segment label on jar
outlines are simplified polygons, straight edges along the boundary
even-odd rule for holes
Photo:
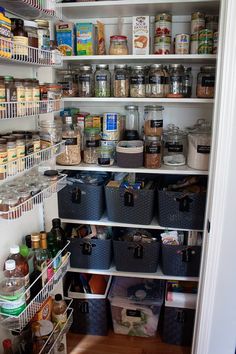
[[[168,152],[183,152],[183,145],[172,144],[168,143]]]
[[[86,82],[90,82],[90,76],[88,75],[83,75],[83,74],[79,76],[79,82],[81,83]],[[102,80],[97,79],[97,81],[106,81],[106,79],[102,79]],[[105,76],[104,76],[105,78],[107,77]],[[98,79],[98,76],[97,77]]]
[[[5,88],[0,88],[0,102],[5,102],[6,100],[5,92]],[[1,106],[0,108],[1,110]]]
[[[41,148],[40,144],[40,140],[36,140],[38,141],[34,141],[33,144],[34,148],[34,152],[39,152]]]
[[[32,142],[32,144],[30,143],[31,144],[26,144],[25,149],[25,155],[29,155],[34,153],[34,146]]]
[[[5,152],[0,152],[0,165],[3,165],[7,163],[8,161],[8,156],[7,151]],[[7,166],[0,166],[0,173],[6,173]]]
[[[98,158],[98,164],[101,165],[110,165],[110,158]]]
[[[99,147],[99,140],[94,140],[92,141],[86,141],[86,147],[90,148],[93,147]]]
[[[17,153],[17,158],[24,157],[25,155],[25,145],[18,145],[16,149]]]
[[[20,36],[15,36],[13,37],[14,49],[14,55],[17,55],[28,56],[28,37]]]
[[[8,162],[14,161],[17,157],[17,153],[16,148],[8,148],[7,151],[8,158]]]
[[[202,86],[205,87],[214,87],[215,85],[215,77],[213,76],[203,76],[202,79]]]
[[[63,141],[65,141],[65,145],[77,145],[77,138],[62,138]]]
[[[126,312],[126,316],[131,317],[141,318],[141,311],[139,310],[131,310],[127,309]]]
[[[170,79],[171,86],[171,90],[173,94],[182,94],[182,92],[183,78],[180,76],[171,76]]]
[[[115,80],[126,80],[126,75],[124,74],[115,74]]]
[[[159,128],[163,127],[163,120],[150,120],[150,124],[151,128]]]
[[[163,76],[157,76],[153,75],[155,76],[149,76],[149,83],[152,84],[165,84],[165,77]]]
[[[161,152],[161,146],[156,144],[157,143],[153,143],[145,147],[145,152],[149,154],[160,154]]]
[[[197,152],[203,154],[209,154],[210,152],[210,146],[206,145],[197,145]]]
[[[107,76],[105,75],[96,75],[96,81],[107,81]]]
[[[144,85],[145,83],[145,76],[141,75],[139,75],[137,76],[131,77],[130,80],[130,84],[133,85],[138,85],[136,84],[141,85],[139,84]]]

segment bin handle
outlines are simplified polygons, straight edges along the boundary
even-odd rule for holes
[[[78,187],[74,187],[72,191],[72,193],[71,197],[72,203],[80,204],[81,202],[81,193],[82,195],[80,188]]]
[[[92,244],[91,242],[84,242],[79,245],[82,247],[82,254],[85,255],[91,255],[92,253],[92,248],[96,246],[96,244]]]
[[[191,260],[193,252],[191,248],[186,248],[181,251],[182,257],[182,262],[188,263],[192,261]]]
[[[141,243],[137,243],[133,245],[128,247],[128,250],[133,250],[133,258],[138,259],[143,259],[143,245],[139,244]]]
[[[88,314],[89,312],[89,305],[87,301],[82,301],[84,302],[80,302],[79,305],[79,310],[81,313]]]
[[[186,318],[185,313],[183,309],[178,309],[176,310],[176,314],[175,318],[176,322],[180,323],[184,323],[186,322]]]
[[[190,195],[184,195],[181,197],[175,198],[175,202],[176,200],[179,204],[179,211],[184,212],[189,212],[190,210],[190,204],[194,201],[188,196]]]
[[[134,197],[133,193],[132,193],[129,191],[125,191],[124,196],[124,206],[133,207],[134,205]]]

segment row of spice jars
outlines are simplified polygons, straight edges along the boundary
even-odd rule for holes
[[[57,171],[52,170],[46,171],[42,174],[36,169],[32,169],[28,174],[21,177],[16,178],[12,181],[5,183],[0,189],[0,218],[9,219],[15,219],[20,217],[22,213],[33,209],[34,204],[38,204],[43,201],[43,197],[39,193],[43,190],[49,187],[57,181],[60,177]]]
[[[59,81],[62,86],[62,94],[66,96],[72,96],[77,93],[81,97],[109,97],[113,94],[114,97],[160,97],[179,98],[192,96],[192,85],[193,79],[190,67],[185,67],[179,64],[171,64],[168,68],[160,64],[154,64],[150,66],[146,66],[136,65],[131,68],[123,64],[115,65],[113,74],[112,76],[107,64],[96,65],[96,70],[94,73],[91,65],[82,65],[76,77],[74,72],[64,74],[64,81]],[[200,98],[212,98],[214,95],[215,66],[202,66],[198,78],[196,96]],[[113,89],[111,93],[111,82]],[[211,78],[210,83],[208,78]]]

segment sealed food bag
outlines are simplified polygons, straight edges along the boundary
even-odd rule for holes
[[[102,22],[98,21],[97,20],[96,31],[96,35],[97,39],[96,46],[96,54],[99,55],[105,55],[106,53],[105,37],[104,24]]]

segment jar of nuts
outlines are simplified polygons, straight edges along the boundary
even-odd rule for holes
[[[84,156],[84,162],[90,164],[97,163],[97,155],[98,149],[100,145],[101,136],[100,135],[100,130],[97,128],[86,128],[85,131],[85,137]]]
[[[114,90],[114,97],[128,97],[129,95],[129,77],[128,73],[127,66],[123,64],[117,64],[119,65],[115,65],[114,70],[113,82]]]
[[[202,66],[200,69],[200,73],[198,73],[197,80],[197,87],[196,94],[198,98],[212,98],[214,97],[215,77],[215,66]]]

